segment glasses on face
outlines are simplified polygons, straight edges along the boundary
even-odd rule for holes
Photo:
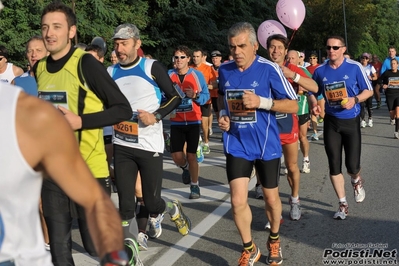
[[[315,57],[311,57],[308,59],[318,59]]]
[[[332,49],[331,48],[334,50],[338,50],[343,47],[345,46],[326,46],[326,50],[328,51]]]
[[[177,59],[175,60],[180,59],[184,59],[188,56],[174,56],[174,59]]]
[[[362,57],[361,59],[369,60],[369,58],[367,57]]]

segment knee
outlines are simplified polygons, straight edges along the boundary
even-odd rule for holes
[[[197,160],[196,154],[191,153],[187,153],[187,162],[188,160],[189,164],[198,163]]]
[[[247,199],[246,197],[234,196],[231,199],[231,204],[233,208],[234,211],[238,211],[244,209],[247,205]]]

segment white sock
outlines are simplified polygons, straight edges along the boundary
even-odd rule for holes
[[[305,161],[309,161],[309,156],[307,156],[302,159]]]
[[[291,202],[294,203],[298,203],[299,201],[299,196],[295,197],[292,197],[291,195]]]
[[[198,181],[196,182],[191,182],[191,185],[197,185],[198,187],[199,183]]]
[[[359,177],[361,176],[356,177],[358,178],[353,178],[352,176],[351,181],[353,183],[357,183],[359,181]]]
[[[341,203],[346,203],[346,197],[342,197],[344,198],[340,198],[339,201]]]

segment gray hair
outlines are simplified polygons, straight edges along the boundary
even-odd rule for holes
[[[228,39],[235,37],[240,34],[244,32],[248,32],[249,34],[249,40],[251,44],[251,45],[255,45],[257,43],[257,39],[255,30],[253,26],[250,23],[246,22],[238,22],[231,27],[228,32]]]

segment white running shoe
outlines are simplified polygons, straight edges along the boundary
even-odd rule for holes
[[[303,162],[302,173],[310,173],[310,161],[308,160],[304,160]]]
[[[365,128],[366,126],[366,121],[364,120],[362,120],[360,126],[362,127],[360,128]]]
[[[164,218],[164,213],[160,214],[156,217],[149,217],[148,224],[149,222],[149,227],[148,236],[151,238],[158,238],[162,233],[162,226],[161,224]]]
[[[399,132],[394,132],[394,137],[395,139],[399,139]]]
[[[373,127],[373,121],[370,117],[368,121],[368,126],[371,127]]]
[[[391,125],[395,125],[395,119],[390,119],[390,123]]]
[[[336,219],[344,220],[348,214],[348,205],[345,201],[345,203],[341,202],[339,203],[340,205],[338,211],[334,214],[333,218]]]
[[[296,221],[300,219],[301,217],[301,211],[299,199],[297,203],[293,203],[290,197],[289,202],[291,208],[290,211],[290,216],[291,220]]]
[[[139,256],[139,250],[137,242],[133,239],[129,238],[125,238],[124,243],[125,245],[125,249],[128,254],[129,258],[129,265],[136,266],[144,266],[144,265]]]
[[[148,238],[147,234],[143,233],[144,232],[139,232],[138,236],[137,241],[139,248],[140,251],[144,251],[148,250],[148,246],[147,242]]]
[[[362,202],[365,198],[365,190],[363,186],[364,181],[363,180],[360,176],[359,179],[356,183],[352,183],[352,184],[354,191],[354,197],[356,202],[358,203]]]

